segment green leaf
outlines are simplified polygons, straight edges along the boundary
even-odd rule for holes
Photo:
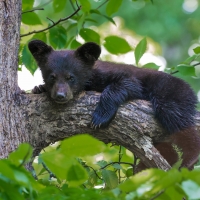
[[[159,66],[154,63],[148,63],[142,66],[144,68],[148,68],[158,70],[160,66]]]
[[[32,75],[33,75],[37,68],[38,68],[35,61],[28,48],[27,45],[25,45],[22,51],[22,62],[30,72]]]
[[[181,64],[177,66],[178,71],[183,75],[186,76],[195,76],[196,75],[195,72],[195,67],[190,65]]]
[[[121,165],[117,163],[115,163],[111,165],[114,167],[114,168],[120,170],[118,169],[122,169]]]
[[[34,0],[22,0],[22,10],[25,11],[31,10],[33,8]],[[25,14],[24,13],[24,15],[25,15]]]
[[[38,25],[42,24],[40,19],[37,14],[33,12],[28,12],[30,13],[26,13],[22,15],[22,21],[24,24],[31,25]]]
[[[52,173],[56,175],[56,177],[62,180],[65,180],[69,169],[73,164],[75,161],[75,159],[71,157],[69,157],[62,153],[58,151],[53,151],[55,152],[51,152],[45,153],[40,156],[42,160],[50,170]]]
[[[88,176],[88,175],[85,169],[77,162],[78,163],[73,163],[73,165],[71,165],[67,173],[67,179],[69,183],[69,185],[73,187],[78,186],[82,184],[87,180]]]
[[[126,176],[128,177],[133,176],[133,167],[128,167],[126,171]]]
[[[102,177],[105,183],[107,189],[113,189],[117,187],[118,183],[118,178],[115,172],[108,170],[102,170]]]
[[[189,57],[187,59],[181,63],[182,64],[188,65],[198,57],[198,55],[193,55]]]
[[[82,135],[74,136],[62,141],[61,146],[60,148],[63,153],[64,151],[66,155],[77,156],[82,156],[95,155],[95,154],[103,152],[106,147],[105,144],[96,139],[89,135],[84,134]]]
[[[81,29],[79,35],[80,33],[80,36],[87,42],[91,42],[89,41],[93,42],[97,42],[95,43],[100,44],[100,35],[96,32],[91,29],[86,28],[82,28],[84,29]]]
[[[62,0],[53,0],[53,6],[55,13],[62,11],[66,6],[67,2],[66,0],[60,1]]]
[[[82,7],[81,8],[82,11],[85,12],[89,12],[91,8],[91,3],[87,0],[79,0],[80,3]]]
[[[103,167],[108,164],[105,160],[100,160],[102,161],[98,161],[97,164],[98,166]]]
[[[87,16],[87,14],[85,13],[83,14],[82,14],[78,20],[78,23],[77,26],[79,32],[82,28],[85,21],[85,19]]]
[[[61,26],[56,26],[52,28],[49,31],[49,41],[52,46],[56,49],[60,49],[64,48],[67,42],[67,37],[66,30]]]
[[[195,54],[199,54],[200,52],[200,46],[197,47],[193,49],[193,50]]]
[[[160,177],[153,186],[153,188],[148,192],[153,195],[154,194],[167,188],[172,186],[172,187],[181,181],[181,173],[176,169],[172,169],[169,171],[164,173],[162,177]]]
[[[74,39],[74,41],[73,39],[70,45],[70,49],[76,49],[81,46],[81,42],[80,44],[77,40]]]
[[[182,182],[182,187],[186,194],[188,195],[189,199],[200,199],[200,186],[193,181],[191,180],[187,180]]]
[[[200,77],[200,66],[198,65],[199,66],[195,66],[195,74],[199,79]]]
[[[134,53],[137,66],[141,57],[142,57],[146,50],[147,46],[147,42],[146,37],[144,38],[140,41],[136,47]]]
[[[32,155],[32,148],[29,144],[25,143],[21,144],[17,149],[17,150],[11,153],[10,153],[8,158],[11,162],[17,166],[22,164],[23,163],[28,162]]]
[[[106,15],[102,14],[97,10],[90,10],[91,15],[92,13],[97,14],[101,16],[102,16],[115,25],[116,25],[115,21],[110,17],[109,17]]]
[[[92,170],[89,174],[88,184],[92,187],[94,187],[97,183],[98,178],[97,177],[96,173],[93,171]]]
[[[113,13],[117,12],[122,3],[122,0],[109,0],[106,7],[106,12],[108,16],[112,15]]]
[[[161,170],[157,169],[147,169],[149,170],[142,171],[142,172],[130,177],[130,178],[125,181],[124,183],[120,184],[119,188],[124,192],[127,193],[136,190],[141,187],[143,187],[143,185],[148,184],[148,190],[152,190],[150,189],[154,186],[152,184],[150,185],[151,182],[154,182],[160,180],[161,177],[165,176],[165,172]],[[146,175],[143,175],[144,174]]]
[[[32,38],[31,39],[31,40],[36,39],[42,40],[42,41],[46,43],[47,41],[47,37],[45,32],[40,32],[42,33],[38,33],[34,34]]]
[[[125,39],[121,38],[117,36],[109,36],[105,38],[105,41],[104,46],[110,53],[118,55],[119,54],[124,54],[132,50],[130,46]]]

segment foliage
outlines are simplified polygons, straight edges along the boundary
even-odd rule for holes
[[[149,169],[135,175],[127,173],[134,168],[126,167],[132,165],[133,159],[125,149],[121,149],[120,154],[120,160],[116,161],[108,162],[111,156],[114,160],[119,157],[119,148],[115,146],[111,147],[107,146],[101,142],[87,135],[79,135],[62,141],[59,146],[49,147],[38,156],[38,161],[33,164],[36,172],[37,180],[33,178],[30,172],[26,171],[23,165],[30,160],[32,149],[28,144],[21,144],[15,152],[11,153],[9,157],[0,161],[1,170],[0,177],[0,199],[37,199],[41,200],[46,199],[72,199],[88,200],[93,199],[98,200],[129,200],[160,199],[164,200],[173,199],[182,199],[184,196],[187,200],[200,198],[200,171],[198,168],[192,171],[185,169],[180,170],[172,169],[167,172],[157,169]]]

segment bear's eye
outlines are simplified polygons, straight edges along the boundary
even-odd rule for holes
[[[72,82],[76,81],[75,80],[74,76],[70,75],[67,79],[68,81]]]
[[[54,81],[56,78],[57,77],[53,74],[51,75],[50,75],[49,79],[50,77],[50,80]]]

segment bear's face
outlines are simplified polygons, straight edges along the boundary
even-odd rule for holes
[[[84,90],[84,85],[91,75],[92,69],[101,52],[100,48],[97,44],[93,43],[87,43],[83,45],[76,50],[72,50],[54,51],[51,47],[47,45],[43,42],[38,40],[34,40],[29,43],[29,49],[37,62],[39,67],[41,70],[46,89],[48,93],[53,100],[58,103],[66,103],[76,95]]]

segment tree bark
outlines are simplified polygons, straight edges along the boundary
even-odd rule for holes
[[[25,141],[26,134],[23,123],[21,113],[19,109],[17,95],[19,93],[19,89],[17,83],[18,56],[18,52],[20,36],[21,10],[21,1],[15,0],[0,0],[0,157],[6,157],[10,151],[13,151],[21,142]],[[20,136],[24,134],[24,138]]]
[[[145,101],[134,101],[127,103],[120,107],[115,118],[108,128],[95,130],[90,128],[90,124],[91,116],[99,99],[100,93],[88,92],[79,96],[78,98],[70,102],[66,105],[58,105],[53,102],[44,94],[39,95],[27,94],[21,94],[17,84],[18,52],[20,36],[19,38],[21,7],[21,1],[17,0],[0,0],[0,88],[0,158],[6,158],[9,153],[17,148],[20,143],[27,142],[33,146],[34,150],[34,155],[36,155],[45,147],[52,143],[77,134],[86,133],[90,134],[106,143],[111,142],[115,144],[122,145],[127,148],[141,158],[148,167],[158,167],[166,170],[170,168],[168,164],[154,147],[152,142],[158,141],[165,136],[165,132],[159,125],[154,118],[152,109],[149,103]],[[200,118],[198,114],[198,127],[200,127]]]

